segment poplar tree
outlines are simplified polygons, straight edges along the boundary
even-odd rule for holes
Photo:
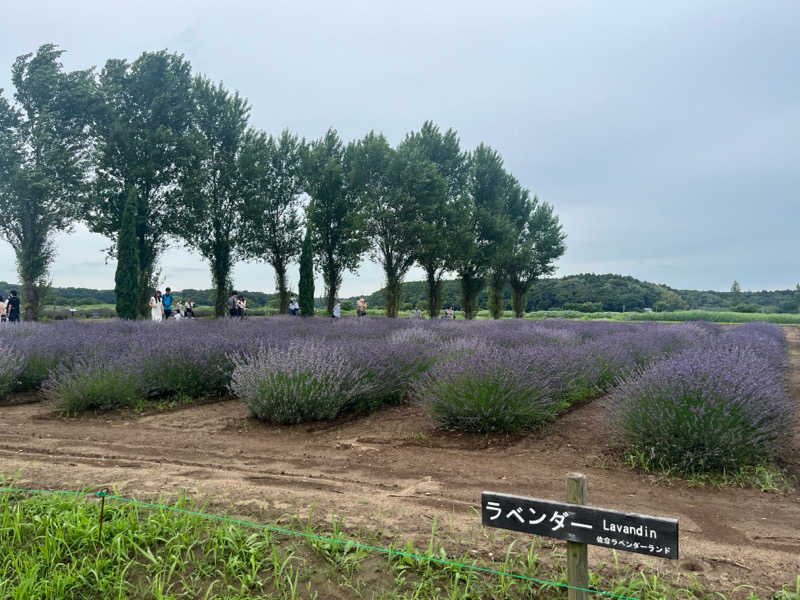
[[[309,230],[307,229],[302,245],[300,257],[299,296],[298,300],[300,309],[301,316],[314,316],[314,280],[313,251],[311,235]]]
[[[246,194],[242,227],[242,246],[247,257],[268,262],[274,269],[278,294],[280,315],[288,313],[289,297],[287,278],[288,265],[299,255],[302,239],[302,220],[300,215],[301,197],[303,190],[302,158],[306,143],[285,129],[279,138],[252,132],[247,136],[242,164],[244,183]]]
[[[117,264],[115,278],[116,313],[119,318],[135,320],[137,316],[139,270],[136,231],[136,191],[130,188],[127,193],[122,215],[116,249]]]
[[[730,291],[730,301],[731,307],[737,307],[741,302],[741,289],[740,285],[738,281],[734,280],[731,286]]]
[[[192,89],[193,108],[192,125],[188,138],[192,149],[180,177],[180,218],[174,225],[174,231],[192,248],[196,249],[209,262],[214,293],[215,317],[225,316],[228,291],[232,288],[231,273],[234,262],[242,253],[242,217],[245,206],[245,183],[240,166],[246,146],[244,142],[250,108],[246,100],[199,75],[194,79]]]
[[[322,138],[311,143],[304,157],[305,189],[311,199],[306,210],[306,219],[310,226],[316,267],[322,272],[325,288],[327,313],[331,316],[344,272],[357,270],[361,256],[369,248],[369,242],[365,229],[365,217],[348,177],[353,146],[345,148],[336,131],[331,127]]]
[[[461,198],[457,215],[460,222],[455,226],[456,264],[461,284],[462,308],[467,319],[473,319],[477,308],[476,298],[486,285],[486,279],[492,268],[497,266],[498,258],[506,249],[510,226],[505,210],[504,195],[507,178],[502,159],[498,152],[481,143],[472,154],[469,161],[468,194]]]
[[[515,317],[520,318],[524,316],[528,292],[535,281],[542,276],[552,274],[555,269],[555,260],[564,254],[566,236],[551,205],[539,202],[535,195],[530,204],[529,217],[516,241],[507,266],[512,295],[512,307]]]
[[[796,286],[795,291],[796,297],[797,311],[800,312],[800,284],[799,282]]]
[[[386,317],[397,317],[401,303],[402,282],[415,260],[414,250],[420,245],[420,217],[425,207],[444,194],[445,184],[433,165],[427,161],[411,146],[400,146],[396,151],[390,147],[384,136],[371,132],[356,144],[352,152],[351,171],[351,181],[358,194],[365,214],[367,234],[371,241],[371,258],[382,266],[385,276]]]
[[[123,207],[129,187],[136,191],[136,229],[139,270],[137,311],[142,315],[149,313],[148,300],[156,275],[157,259],[175,233],[181,217],[178,208],[181,178],[192,154],[191,135],[193,106],[191,66],[181,55],[161,51],[144,53],[131,63],[123,59],[109,59],[100,74],[98,91],[100,106],[92,131],[96,146],[94,170],[94,190],[84,208],[83,217],[94,232],[116,239],[120,230]]]
[[[427,120],[418,132],[409,133],[397,148],[400,152],[404,149],[412,150],[432,165],[445,183],[444,187],[437,187],[435,194],[428,188],[424,202],[418,202],[417,244],[413,250],[413,256],[426,275],[427,299],[428,312],[431,318],[438,318],[442,303],[442,279],[444,274],[455,269],[456,252],[454,231],[458,228],[459,202],[465,197],[468,172],[467,155],[461,151],[457,133],[452,128],[442,133],[437,125]]]
[[[77,208],[87,189],[90,160],[90,141],[86,128],[92,116],[94,82],[91,70],[65,73],[59,59],[64,51],[51,44],[40,46],[35,55],[30,53],[18,57],[12,67],[12,82],[15,88],[13,105],[0,95],[0,234],[12,245],[22,286],[21,300],[23,320],[38,319],[43,293],[47,290],[49,269],[55,254],[52,237],[56,232],[70,229],[77,212]]]

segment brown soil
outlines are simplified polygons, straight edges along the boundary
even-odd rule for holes
[[[42,402],[0,407],[0,472],[15,475],[18,486],[71,489],[113,486],[119,494],[138,498],[171,497],[183,492],[228,508],[230,512],[273,518],[290,513],[305,517],[311,511],[322,519],[333,513],[342,518],[346,529],[363,528],[393,538],[419,541],[430,535],[434,517],[450,542],[485,554],[519,535],[480,528],[480,491],[487,490],[562,500],[565,494],[565,474],[576,470],[588,475],[588,503],[609,508],[680,518],[680,561],[669,561],[620,552],[621,561],[647,572],[685,583],[689,574],[711,588],[728,594],[739,585],[750,585],[765,595],[800,575],[800,490],[767,494],[753,489],[698,487],[630,470],[621,463],[613,444],[607,400],[601,399],[572,411],[541,432],[515,437],[486,437],[436,431],[427,416],[416,406],[393,407],[362,418],[312,426],[272,427],[247,418],[243,405],[233,399],[146,416],[105,415],[75,419],[56,418]],[[787,326],[792,367],[788,381],[793,399],[800,401],[800,327]],[[800,424],[785,469],[800,479]],[[597,566],[614,560],[609,549],[590,547],[590,565]]]

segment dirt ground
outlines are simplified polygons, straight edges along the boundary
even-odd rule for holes
[[[0,407],[0,473],[15,475],[18,486],[71,489],[113,486],[120,494],[146,500],[183,492],[228,508],[233,513],[275,518],[287,513],[341,516],[345,529],[365,528],[393,538],[418,540],[429,537],[434,517],[446,539],[480,553],[518,536],[480,528],[480,491],[495,491],[563,500],[566,472],[585,472],[588,480],[588,504],[680,519],[680,561],[671,561],[622,552],[619,559],[642,570],[686,583],[689,573],[714,590],[729,593],[739,585],[750,585],[765,595],[800,575],[800,490],[769,494],[752,489],[692,487],[679,480],[668,480],[630,470],[621,463],[613,444],[607,402],[603,398],[571,412],[541,432],[510,438],[489,437],[437,432],[425,414],[416,406],[393,407],[362,418],[325,425],[273,427],[248,419],[244,407],[235,399],[145,416],[105,415],[71,419],[55,417],[43,402]],[[786,326],[792,366],[788,382],[793,398],[800,403],[800,327]],[[786,467],[790,474],[800,479],[800,423]],[[590,565],[612,562],[610,550],[590,546]]]

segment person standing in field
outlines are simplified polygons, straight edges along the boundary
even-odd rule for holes
[[[360,296],[357,300],[357,315],[360,321],[366,314],[366,301],[364,297]]]
[[[236,292],[232,291],[231,295],[228,299],[227,304],[229,312],[229,317],[233,318],[237,316],[237,304],[238,298]]]
[[[334,305],[332,314],[332,318],[336,320],[340,318],[341,316],[341,309],[339,300],[337,299]]]
[[[163,306],[161,292],[157,289],[155,293],[149,300],[149,305],[151,309],[151,320],[157,322],[162,321],[163,315]]]
[[[167,319],[172,315],[172,311],[173,297],[171,293],[171,288],[167,287],[165,293],[162,297],[162,302],[163,308],[164,318]]]
[[[194,305],[190,298],[187,298],[184,303],[184,316],[187,318],[194,318],[195,316],[193,309]]]
[[[8,322],[19,322],[20,318],[20,301],[16,290],[11,290],[6,304],[7,318]]]
[[[236,312],[237,316],[241,319],[245,319],[246,305],[246,300],[241,294],[237,296],[236,305]]]

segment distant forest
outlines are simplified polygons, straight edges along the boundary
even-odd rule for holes
[[[629,276],[584,274],[556,278],[549,278],[536,281],[530,290],[526,311],[557,309],[578,310],[587,312],[608,311],[641,311],[647,308],[658,311],[687,309],[730,310],[734,309],[743,312],[797,313],[799,299],[796,290],[740,292],[737,298],[732,292],[681,290],[639,280]],[[46,299],[47,305],[68,306],[82,306],[115,303],[114,291],[69,287],[65,288],[51,287]],[[405,282],[402,287],[402,309],[426,308],[427,289],[424,281]],[[455,309],[460,309],[460,286],[457,280],[443,281],[442,297],[444,306],[452,305]],[[199,305],[213,305],[213,290],[186,289],[172,292],[178,298],[190,298]],[[277,294],[242,291],[252,307],[277,306]],[[378,290],[367,297],[368,307],[373,308],[385,308],[384,290]],[[476,299],[479,309],[488,309],[488,293],[485,289]],[[511,309],[511,289],[506,287],[502,295],[506,311]],[[9,290],[19,286],[0,281],[0,295],[6,296]],[[324,305],[323,297],[315,301],[319,308]],[[348,301],[355,303],[355,297],[344,300],[345,309]]]
[[[657,311],[690,309],[723,310],[736,310],[740,312],[798,313],[798,293],[794,290],[740,292],[737,298],[732,292],[680,290],[626,276],[611,274],[580,274],[558,278],[545,278],[534,282],[528,294],[526,312],[541,310],[575,310],[587,312],[612,311],[642,311],[646,309]],[[403,284],[403,304],[405,309],[425,306],[425,282],[408,282]],[[443,306],[451,305],[459,309],[459,282],[455,280],[443,281]],[[370,306],[379,307],[383,306],[383,290],[379,290],[366,298]],[[488,295],[485,289],[478,297],[477,304],[482,310],[488,307]],[[503,294],[504,309],[511,310],[511,293],[509,288],[505,288]]]

